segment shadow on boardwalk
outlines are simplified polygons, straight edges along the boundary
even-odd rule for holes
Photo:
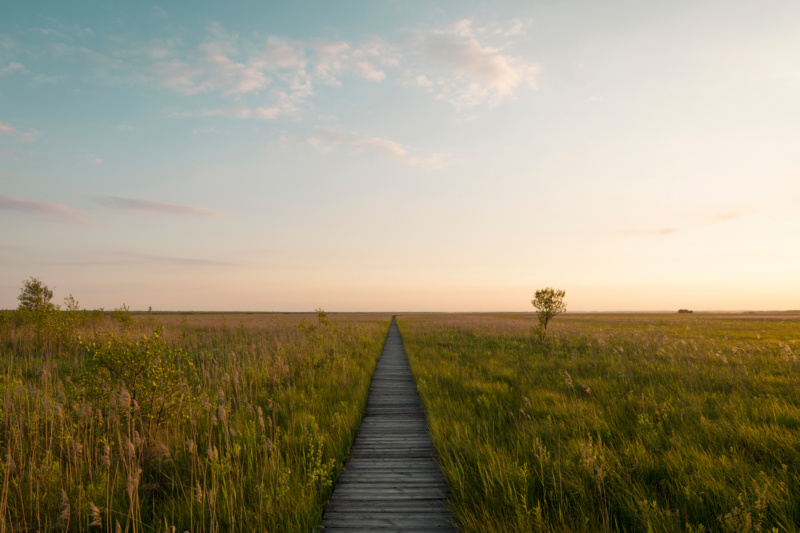
[[[384,347],[372,380],[365,416],[350,452],[351,458],[347,461],[322,520],[323,532],[395,531],[414,532],[433,531],[454,531],[453,518],[444,504],[449,491],[445,480],[434,458],[435,454],[427,424],[396,323],[393,318]]]

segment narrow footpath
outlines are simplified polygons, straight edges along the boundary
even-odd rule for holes
[[[405,532],[454,531],[452,516],[444,504],[449,491],[443,475],[434,459],[435,453],[424,414],[396,323],[393,319],[372,380],[365,415],[350,452],[351,458],[346,462],[322,521],[323,532],[401,531]]]

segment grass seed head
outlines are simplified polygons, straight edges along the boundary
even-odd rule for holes
[[[70,517],[70,512],[71,508],[70,503],[65,490],[62,488],[60,496],[60,503],[59,507],[60,513],[58,519],[64,521],[69,521]]]
[[[131,396],[128,390],[123,386],[119,393],[118,398],[118,403],[121,408],[126,409],[130,409],[131,405]]]
[[[141,468],[137,468],[128,478],[126,485],[126,491],[131,499],[133,496],[138,490],[141,478],[142,470]]]
[[[130,457],[134,457],[136,452],[136,448],[133,442],[127,437],[126,436],[125,446],[125,450],[129,458]]]
[[[102,521],[100,511],[98,507],[94,503],[90,501],[88,505],[89,507],[89,515],[91,519],[89,526],[102,527]]]
[[[257,408],[257,415],[259,426],[263,434],[266,432],[265,425],[262,408],[259,405]]]

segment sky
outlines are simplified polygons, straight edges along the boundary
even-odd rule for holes
[[[9,2],[0,18],[0,308],[13,309],[23,281],[33,275],[54,289],[56,302],[72,293],[84,308],[247,311],[530,311],[534,290],[550,286],[564,290],[569,311],[740,310],[800,310],[800,3],[795,1],[473,1],[212,2],[195,0],[166,2]]]

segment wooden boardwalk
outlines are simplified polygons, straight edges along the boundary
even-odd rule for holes
[[[366,412],[344,468],[322,520],[323,532],[401,531],[405,532],[454,531],[452,516],[443,503],[449,492],[446,482],[434,458],[435,454],[426,421],[397,326],[393,319],[371,383]]]

